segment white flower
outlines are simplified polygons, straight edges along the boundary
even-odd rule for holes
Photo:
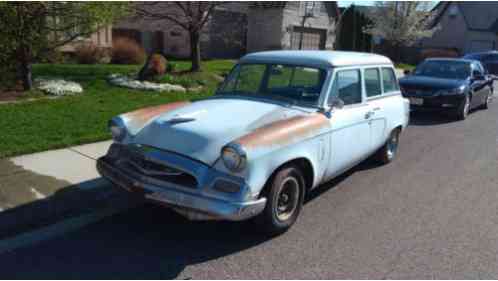
[[[71,81],[67,81],[60,79],[51,79],[53,80],[45,79],[36,79],[35,82],[37,84],[36,88],[37,88],[48,94],[57,96],[72,95],[82,93],[83,89],[80,84]]]
[[[181,86],[167,83],[151,83],[153,82],[135,80],[123,75],[116,74],[112,74],[108,76],[108,81],[113,85],[132,89],[141,90],[146,90],[162,92],[186,92],[185,88]]]

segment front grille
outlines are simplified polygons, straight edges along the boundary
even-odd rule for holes
[[[123,159],[122,164],[123,168],[134,173],[142,175],[147,178],[156,180],[162,182],[166,182],[189,188],[196,188],[198,185],[197,179],[192,175],[188,173],[170,166],[164,163],[161,163],[148,159],[143,155],[139,153],[127,150],[123,155]]]

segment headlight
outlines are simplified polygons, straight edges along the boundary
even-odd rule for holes
[[[235,143],[231,143],[233,144],[229,144],[222,148],[221,157],[226,168],[234,172],[240,171],[244,169],[246,164],[246,154],[242,147]]]
[[[465,89],[465,86],[461,86],[458,88],[446,90],[442,90],[438,91],[438,94],[441,95],[456,95],[464,93]]]
[[[125,128],[117,123],[116,121],[112,120],[108,123],[109,130],[111,133],[113,139],[118,142],[122,141],[125,138],[126,134],[127,133]]]

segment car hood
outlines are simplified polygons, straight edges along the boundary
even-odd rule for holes
[[[131,142],[147,145],[181,154],[205,163],[211,166],[218,159],[222,147],[228,143],[250,132],[267,124],[299,115],[305,115],[310,113],[300,109],[287,107],[282,105],[265,102],[241,99],[230,99],[209,99],[195,102],[160,115],[150,122],[134,136]]]
[[[431,77],[425,76],[421,76],[411,75],[400,79],[400,86],[407,89],[416,89],[437,90],[454,89],[467,84],[467,80],[449,79]]]

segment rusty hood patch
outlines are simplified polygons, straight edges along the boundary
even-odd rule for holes
[[[236,142],[247,148],[251,148],[283,145],[291,143],[305,138],[320,131],[320,130],[328,125],[328,120],[323,114],[317,113],[306,115],[301,115],[278,121],[263,126],[236,140]]]
[[[123,121],[126,125],[128,130],[133,134],[135,134],[139,131],[151,121],[156,118],[162,114],[183,107],[191,102],[185,101],[180,101],[182,102],[177,102],[156,106],[149,107],[126,113],[119,116]]]

